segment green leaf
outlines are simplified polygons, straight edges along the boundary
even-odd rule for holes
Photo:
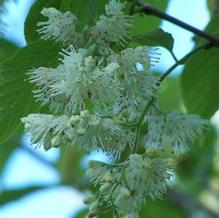
[[[61,4],[60,5],[60,10],[62,11],[66,11],[68,10],[72,12],[78,17],[81,22],[88,24],[92,24],[97,20],[100,15],[104,13],[105,4],[109,2],[108,0],[63,0]]]
[[[135,14],[134,16],[133,27],[132,35],[134,36],[144,34],[150,32],[151,32],[157,29],[161,23],[161,19],[157,18],[158,17],[149,16],[145,15],[143,16],[139,14]],[[145,0],[145,3],[152,5],[162,11],[165,11],[168,5],[168,0],[158,0]]]
[[[0,38],[0,62],[4,61],[6,59],[14,53],[18,48],[18,46],[17,46],[13,43],[3,38]]]
[[[206,118],[211,118],[218,109],[219,107],[219,85],[218,87],[219,80],[219,76],[218,72],[219,66],[219,48],[210,48],[212,49],[204,50],[200,51],[191,57],[186,63],[181,79],[182,90],[184,102],[187,109],[189,113],[195,113],[200,115]],[[218,33],[219,21],[219,14],[214,14],[205,31],[213,34]],[[204,43],[202,39],[197,42],[198,46],[199,45]]]
[[[18,200],[26,195],[34,192],[37,191],[48,188],[49,187],[43,186],[33,186],[29,187],[20,189],[9,190],[3,191],[0,193],[0,206],[2,206],[13,201]]]
[[[87,217],[89,212],[88,209],[83,209],[81,210],[76,214],[73,215],[72,218],[86,218]]]
[[[203,190],[203,184],[206,184],[213,173],[214,173],[215,169],[214,165],[215,161],[215,146],[217,142],[217,132],[214,126],[210,126],[208,130],[194,144],[189,146],[190,152],[183,158],[178,162],[177,173],[178,177],[179,177],[178,181],[182,186],[184,190],[198,197]]]
[[[163,217],[172,218],[185,218],[185,216],[178,208],[173,205],[171,201],[166,198],[165,200],[156,200],[156,202],[149,199],[147,200],[145,205],[140,214],[140,217],[159,218]]]
[[[171,54],[173,49],[174,43],[174,39],[170,33],[166,32],[160,28],[158,28],[158,29],[150,33],[148,33],[135,37],[134,36],[134,41],[137,42],[142,45],[154,46],[160,46],[165,48],[171,52]]]
[[[219,106],[219,75],[218,71],[219,67],[219,50],[216,48],[213,49],[201,51],[193,56],[187,63],[184,71],[182,75],[182,81],[181,79],[184,101],[187,109],[189,113],[193,113],[198,114],[205,118],[210,118],[218,110]]]
[[[40,108],[39,104],[35,103],[35,99],[33,98],[31,85],[25,80],[27,79],[26,72],[31,69],[42,66],[48,67],[56,65],[58,60],[58,55],[59,47],[56,46],[50,43],[38,41],[26,47],[19,49],[11,58],[0,64],[0,106],[1,110],[0,117],[0,142],[2,143],[8,139],[15,131],[20,121],[20,118],[25,116],[31,113],[38,112]]]
[[[161,83],[160,88],[158,92],[158,96],[157,101],[158,99],[159,107],[164,111],[172,111],[170,110],[184,111],[184,107],[182,99],[182,95],[181,90],[179,77],[175,77],[169,77],[167,78]]]

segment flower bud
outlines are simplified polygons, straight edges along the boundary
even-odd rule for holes
[[[83,135],[85,133],[85,129],[84,129],[80,127],[79,127],[77,128],[76,129],[76,133],[79,135]]]
[[[101,194],[102,193],[109,191],[112,186],[112,184],[110,183],[106,183],[102,185],[99,190]]]
[[[81,111],[80,114],[81,118],[89,118],[91,116],[89,111],[87,110],[83,110],[85,111]]]
[[[54,136],[51,140],[51,146],[56,148],[60,146],[61,140],[61,139],[60,135],[58,135]]]
[[[97,199],[96,201],[95,201],[90,205],[89,210],[90,212],[95,211],[98,207],[98,203],[99,203]]]
[[[130,192],[126,187],[122,187],[120,190],[120,194],[118,194],[122,197],[125,197],[126,198],[130,196]]]
[[[90,194],[84,198],[83,201],[85,204],[91,204],[96,200],[96,196],[92,194]]]
[[[90,160],[88,164],[89,166],[89,168],[94,168],[103,167],[105,164],[103,162],[92,160]]]
[[[71,120],[71,121],[73,125],[77,125],[80,121],[81,119],[79,115],[73,115],[70,120]]]
[[[48,143],[44,143],[43,146],[46,151],[49,151],[47,150],[51,149],[51,144],[47,142]]]
[[[114,180],[115,177],[114,176],[112,172],[113,171],[108,170],[110,171],[105,172],[107,173],[105,174],[103,179],[107,182],[109,182],[113,180]]]
[[[73,141],[76,135],[75,129],[73,128],[69,128],[64,131],[65,136],[67,139],[68,140]]]
[[[114,117],[114,121],[120,124],[122,124],[126,122],[127,121],[125,117],[119,116],[121,117],[116,116],[118,117]]]

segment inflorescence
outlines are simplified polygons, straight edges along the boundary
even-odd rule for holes
[[[113,208],[114,217],[126,214],[130,218],[138,218],[141,207],[145,201],[145,197],[159,198],[166,190],[171,181],[175,164],[176,157],[188,151],[188,143],[192,142],[204,132],[208,122],[195,115],[187,115],[176,112],[162,112],[156,102],[152,104],[140,123],[139,120],[142,115],[144,108],[156,95],[159,83],[159,77],[150,72],[150,48],[146,46],[139,46],[135,48],[126,48],[132,38],[130,33],[132,26],[132,17],[123,12],[126,5],[117,0],[111,0],[105,7],[105,14],[100,16],[93,26],[85,26],[81,29],[78,18],[70,11],[63,13],[54,8],[44,8],[41,13],[49,19],[38,23],[38,32],[44,40],[51,39],[63,45],[63,49],[60,53],[60,61],[58,66],[54,68],[39,67],[31,70],[27,73],[29,82],[35,85],[33,92],[37,100],[50,108],[50,114],[31,114],[26,117],[22,118],[26,132],[30,135],[31,143],[43,147],[48,150],[54,147],[65,146],[75,146],[87,153],[96,150],[102,150],[111,158],[112,162],[108,164],[91,160],[87,174],[91,181],[97,187],[97,192],[86,197],[84,202],[90,206],[90,214],[97,215],[107,209]],[[136,150],[136,130],[139,124],[144,126],[141,130],[138,141],[141,147]],[[165,157],[159,156],[160,152],[170,148],[173,156]],[[142,70],[136,68],[137,63],[141,64]]]

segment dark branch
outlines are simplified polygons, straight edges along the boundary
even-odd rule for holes
[[[140,4],[139,7],[139,11],[142,12],[147,15],[152,15],[168,21],[189,31],[193,33],[198,36],[202,37],[213,45],[217,47],[219,47],[219,38],[207,33],[196,28],[180,20],[165,13],[150,5],[146,4]]]

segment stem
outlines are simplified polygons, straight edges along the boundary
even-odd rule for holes
[[[160,78],[157,84],[158,87],[164,79],[176,68],[180,65],[184,64],[190,57],[199,51],[203,49],[207,49],[212,47],[212,44],[208,43],[205,44],[200,46],[196,48],[187,54],[179,60],[177,60],[175,64],[168,69]],[[155,99],[155,97],[152,97],[150,101],[146,104],[144,109],[136,125],[136,133],[134,147],[133,151],[136,152],[137,152],[141,130],[142,123],[147,112],[150,107],[153,103]]]
[[[218,47],[219,47],[219,38],[207,33],[196,28],[180,20],[165,13],[150,5],[146,4],[142,4],[138,3],[139,7],[139,11],[142,12],[147,15],[152,15],[168,21],[189,31],[205,39],[215,46]]]
[[[199,51],[203,49],[207,49],[211,47],[212,45],[208,43],[205,44],[200,46],[196,48],[187,54],[182,58],[180,60],[176,61],[176,63],[172,66],[163,74],[162,75],[160,78],[159,83],[163,81],[172,71],[180,65],[184,64],[190,57]]]
[[[170,51],[170,53],[172,56],[175,62],[179,61],[178,60],[173,51]]]

